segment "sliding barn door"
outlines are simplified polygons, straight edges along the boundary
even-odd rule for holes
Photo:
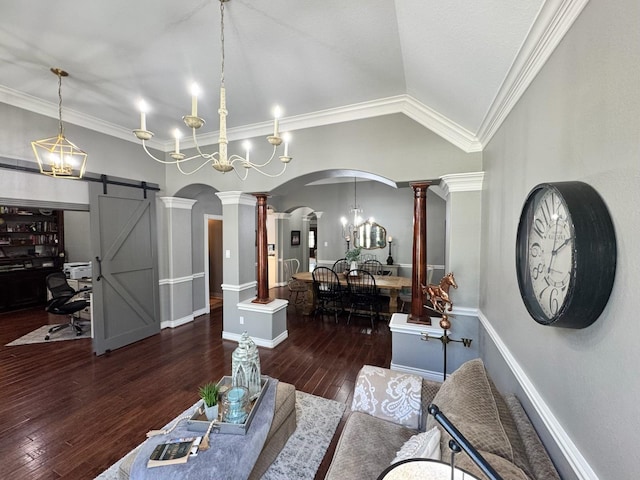
[[[106,194],[101,183],[89,184],[90,192],[91,232],[93,271],[93,297],[92,301],[94,334],[93,349],[95,354],[100,355],[158,333],[160,329],[158,287],[155,199],[155,192],[147,190],[145,199],[143,189],[108,184]]]

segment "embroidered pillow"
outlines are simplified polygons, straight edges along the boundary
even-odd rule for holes
[[[354,394],[351,411],[358,411],[414,429],[418,429],[420,420],[422,379],[418,376],[389,370],[384,368],[365,365],[361,370],[354,389]]]
[[[434,427],[430,430],[413,436],[405,442],[401,449],[397,452],[396,457],[392,460],[391,464],[404,460],[412,458],[425,458],[435,460],[441,460],[440,440],[441,434],[437,427]]]

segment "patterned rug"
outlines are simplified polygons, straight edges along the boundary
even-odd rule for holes
[[[320,464],[332,439],[336,429],[345,410],[346,405],[333,400],[329,400],[302,392],[296,391],[296,401],[297,427],[280,453],[262,478],[264,480],[313,480]],[[118,469],[121,459],[100,475],[94,480],[118,480]]]
[[[11,346],[40,343],[47,343],[57,341],[82,339],[85,338],[90,338],[90,327],[85,327],[82,335],[77,336],[75,330],[69,327],[51,334],[49,340],[45,340],[45,336],[47,335],[49,329],[55,326],[54,324],[49,324],[41,327],[5,345],[7,346]]]

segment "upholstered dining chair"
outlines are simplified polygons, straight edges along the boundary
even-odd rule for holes
[[[375,329],[375,321],[379,317],[381,306],[381,302],[374,276],[367,270],[358,269],[350,271],[346,277],[349,289],[350,307],[350,311],[347,323],[349,325],[353,311],[357,309],[361,310],[365,309],[369,311],[372,330]]]
[[[338,323],[338,306],[343,312],[343,296],[345,293],[339,282],[339,277],[333,270],[327,267],[316,267],[312,273],[314,293],[316,300],[316,308],[314,314],[314,320],[318,313],[325,314],[333,314],[335,318],[335,322]]]
[[[300,263],[297,257],[283,260],[284,275],[287,280],[287,286],[289,290],[289,300],[291,303],[291,297],[295,294],[293,298],[293,304],[297,310],[304,303],[306,298],[307,286],[304,282],[294,279],[293,276],[298,273],[300,267]]]

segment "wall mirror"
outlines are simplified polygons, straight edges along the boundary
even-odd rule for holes
[[[386,245],[386,229],[382,226],[369,220],[355,227],[354,236],[354,246],[364,249],[371,249],[384,248]]]

